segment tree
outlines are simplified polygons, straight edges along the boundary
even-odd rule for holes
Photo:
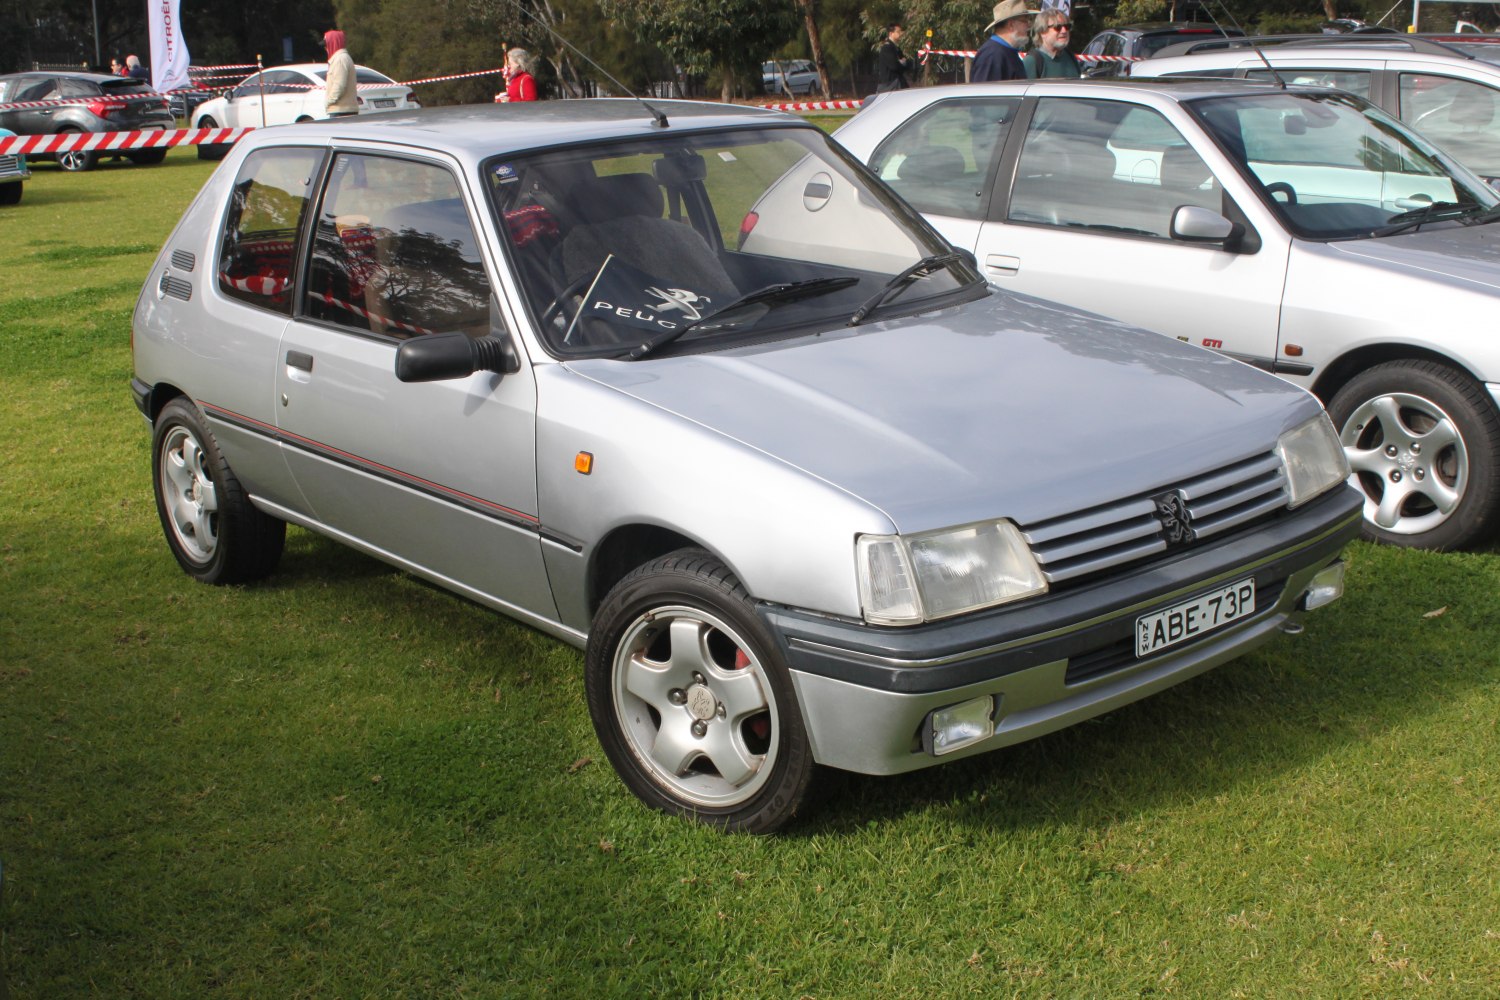
[[[599,0],[603,14],[631,25],[638,40],[658,46],[676,65],[691,73],[721,78],[721,99],[731,101],[737,81],[753,74],[759,80],[758,68],[764,57],[790,40],[798,30],[798,13],[791,3],[762,0]]]

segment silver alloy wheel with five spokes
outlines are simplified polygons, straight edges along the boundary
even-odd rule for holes
[[[186,427],[176,426],[170,430],[160,451],[160,478],[168,524],[178,545],[194,561],[206,563],[212,560],[218,544],[218,496],[202,445]]]
[[[1387,531],[1408,536],[1436,529],[1456,511],[1470,479],[1468,449],[1455,421],[1435,402],[1409,392],[1389,392],[1370,399],[1358,406],[1345,422],[1340,435],[1353,472],[1351,481],[1363,491],[1366,520]]]
[[[613,702],[629,750],[653,779],[682,801],[709,808],[732,806],[745,802],[759,792],[776,764],[778,722],[775,701],[767,696],[765,670],[747,643],[723,620],[698,608],[674,605],[651,610],[629,625],[615,651]]]

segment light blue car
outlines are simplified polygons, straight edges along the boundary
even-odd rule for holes
[[[17,205],[21,200],[25,180],[29,179],[31,175],[27,165],[25,155],[10,153],[0,155],[0,205]],[[0,138],[13,137],[16,133],[0,127]]]

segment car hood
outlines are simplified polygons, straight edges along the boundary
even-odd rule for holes
[[[1272,450],[1279,433],[1317,414],[1319,404],[1304,391],[1237,361],[1055,304],[1010,293],[994,293],[982,301],[933,313],[766,345],[629,362],[599,359],[567,363],[570,370],[770,455],[882,509],[900,531],[909,532],[1004,516],[1023,523],[1159,489],[1224,464]]]
[[[1500,290],[1500,223],[1469,226],[1450,225],[1389,237],[1330,243],[1328,247],[1335,252],[1364,261],[1396,267],[1418,278],[1424,277],[1445,282],[1482,286],[1488,290]]]

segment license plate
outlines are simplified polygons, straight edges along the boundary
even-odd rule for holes
[[[1148,656],[1174,645],[1195,638],[1229,623],[1249,616],[1255,611],[1255,585],[1253,578],[1239,581],[1160,611],[1138,617],[1136,624],[1136,657]]]
[[[394,108],[396,103],[395,99],[391,98],[385,99],[374,99],[374,106],[380,108]]]

